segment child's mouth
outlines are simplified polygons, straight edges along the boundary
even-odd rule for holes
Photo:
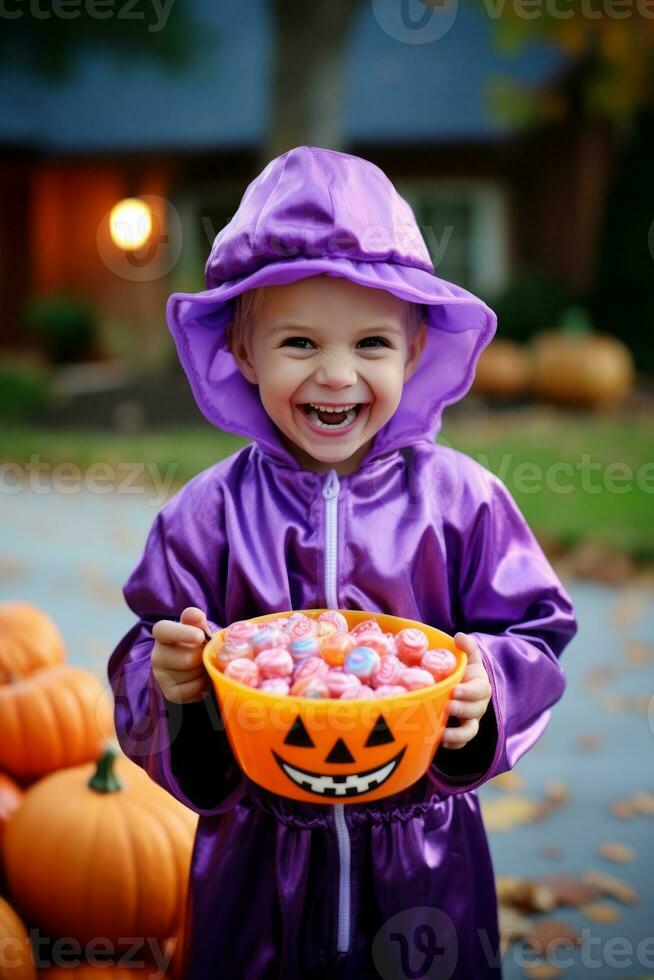
[[[365,405],[364,403],[350,404],[341,410],[320,408],[310,403],[304,403],[300,407],[305,417],[314,428],[335,432],[348,429],[354,424]]]

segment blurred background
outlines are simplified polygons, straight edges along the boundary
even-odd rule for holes
[[[445,413],[442,440],[476,457],[504,479],[569,589],[580,615],[580,634],[564,655],[570,686],[542,740],[516,770],[480,791],[501,890],[506,977],[654,976],[650,831],[654,802],[651,768],[654,587],[654,6],[647,0],[284,0],[14,0],[0,10],[0,590],[6,637],[24,637],[33,616],[58,624],[68,663],[88,672],[105,689],[107,656],[134,619],[120,593],[158,509],[187,480],[244,443],[209,426],[195,406],[164,319],[165,302],[171,291],[203,289],[203,267],[216,233],[230,220],[248,183],[273,156],[301,143],[358,153],[382,167],[412,206],[439,275],[481,295],[499,314],[497,338],[482,358],[472,393]],[[71,765],[70,758],[30,765],[16,760],[8,738],[0,769],[14,784],[14,811],[30,788]],[[3,891],[28,926],[57,934],[34,897],[19,894],[10,874]],[[0,718],[18,717],[0,653]],[[15,672],[32,681],[47,664],[38,660]],[[23,640],[2,640],[8,665]],[[73,762],[87,762],[98,754],[95,744]]]

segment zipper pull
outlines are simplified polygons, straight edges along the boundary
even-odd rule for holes
[[[338,476],[335,470],[331,468],[323,485],[322,493],[323,499],[330,499],[338,495],[340,487]]]

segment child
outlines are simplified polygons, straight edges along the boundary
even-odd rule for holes
[[[166,503],[153,523],[142,558],[124,587],[126,601],[139,619],[113,652],[107,671],[116,697],[116,728],[123,750],[176,798],[200,815],[193,857],[186,920],[186,980],[430,977],[476,980],[501,977],[494,877],[475,788],[512,767],[537,741],[566,685],[558,657],[576,629],[571,603],[503,484],[478,463],[435,442],[442,410],[468,391],[479,355],[494,334],[495,316],[475,295],[437,278],[411,209],[379,168],[355,155],[302,145],[271,161],[246,190],[235,216],[216,238],[206,266],[207,291],[169,297],[167,319],[198,404],[210,423],[254,441],[195,477]],[[373,610],[417,620],[456,634],[469,662],[451,703],[449,727],[426,775],[408,789],[374,803],[306,804],[269,793],[246,778],[235,763],[201,659],[206,632],[262,613],[318,607]]]

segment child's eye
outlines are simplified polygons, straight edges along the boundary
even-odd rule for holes
[[[312,343],[308,338],[304,337],[291,337],[283,340],[282,346],[291,345],[293,346],[302,345],[303,343],[312,344]],[[307,349],[301,346],[300,349]]]
[[[372,337],[368,337],[364,339],[359,343],[367,345],[371,342],[375,347],[380,343],[388,348],[389,345],[385,338],[377,336]]]

